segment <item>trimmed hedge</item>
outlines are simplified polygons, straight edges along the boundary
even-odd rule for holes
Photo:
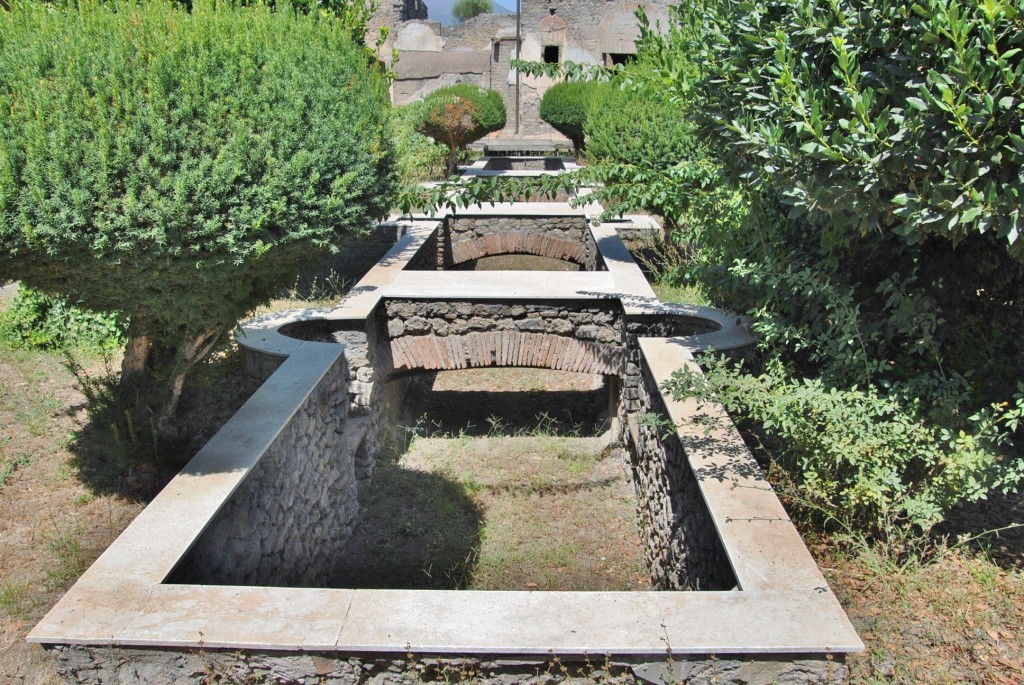
[[[22,1],[0,15],[0,270],[0,279],[12,279],[95,311],[120,312],[130,317],[129,339],[146,338],[161,346],[173,369],[186,368],[206,346],[195,341],[214,338],[291,281],[302,267],[319,260],[347,235],[367,229],[389,209],[396,185],[386,77],[372,67],[363,46],[354,42],[347,23],[323,14],[195,2],[191,11],[160,0],[83,2],[70,7]]]
[[[583,148],[585,140],[584,131],[587,118],[595,94],[609,86],[587,81],[558,83],[547,90],[541,100],[540,109],[541,118],[571,140],[577,152]]]
[[[607,161],[651,168],[664,169],[680,162],[705,157],[706,152],[695,132],[695,128],[678,105],[649,89],[627,90],[613,84],[595,89],[590,102],[590,111],[585,124],[588,157],[595,161]]]

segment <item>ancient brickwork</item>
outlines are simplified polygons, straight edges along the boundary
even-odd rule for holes
[[[439,246],[439,264],[447,267],[483,257],[507,254],[530,254],[578,263],[584,270],[593,271],[601,269],[598,250],[584,216],[547,217],[521,217],[482,216],[478,217],[457,217],[448,221],[443,246]]]
[[[378,4],[374,14],[367,23],[367,42],[372,46],[376,41],[382,27],[392,31],[403,22],[413,20],[424,20],[428,18],[428,9],[423,0],[383,0]]]
[[[622,314],[613,307],[603,307],[590,303],[575,306],[570,303],[547,304],[543,303],[505,304],[470,302],[425,302],[406,300],[389,300],[385,307],[393,363],[396,371],[419,369],[437,370],[492,366],[523,366],[612,375],[620,375],[624,363]]]
[[[441,36],[444,41],[445,50],[479,49],[484,46],[488,46],[497,35],[508,35],[512,38],[511,45],[514,50],[514,36],[516,20],[514,14],[488,14],[479,15],[459,24],[441,27]],[[505,56],[506,64],[509,57]]]
[[[636,401],[639,410],[630,416],[626,434],[637,499],[637,515],[645,550],[646,565],[656,588],[670,590],[730,590],[736,583],[684,450],[670,421],[656,383],[645,367],[641,372]]]

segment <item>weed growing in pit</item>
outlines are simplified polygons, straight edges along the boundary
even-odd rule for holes
[[[325,277],[313,276],[308,283],[303,282],[302,276],[298,276],[293,284],[284,294],[285,298],[294,303],[309,306],[324,306],[335,303],[350,291],[355,282],[338,273],[335,269],[331,269]]]

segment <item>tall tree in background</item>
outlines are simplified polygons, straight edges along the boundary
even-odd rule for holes
[[[481,14],[487,13],[492,11],[491,0],[457,0],[452,7],[452,14],[460,23],[468,20]]]
[[[365,229],[388,209],[395,185],[387,110],[387,84],[345,22],[329,15],[195,2],[190,13],[166,1],[84,2],[61,8],[23,1],[0,15],[0,213],[0,279],[15,279],[94,310],[123,312],[130,318],[121,389],[126,396],[145,397],[161,429],[173,433],[175,412],[186,374],[247,311],[272,297],[299,269],[331,252],[345,236]]]

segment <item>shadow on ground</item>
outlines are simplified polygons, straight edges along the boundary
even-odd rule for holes
[[[463,589],[470,585],[480,550],[483,512],[461,484],[436,474],[404,468],[395,463],[380,463],[374,477],[374,484],[366,499],[357,527],[349,541],[332,577],[327,583],[328,587],[387,589]]]

